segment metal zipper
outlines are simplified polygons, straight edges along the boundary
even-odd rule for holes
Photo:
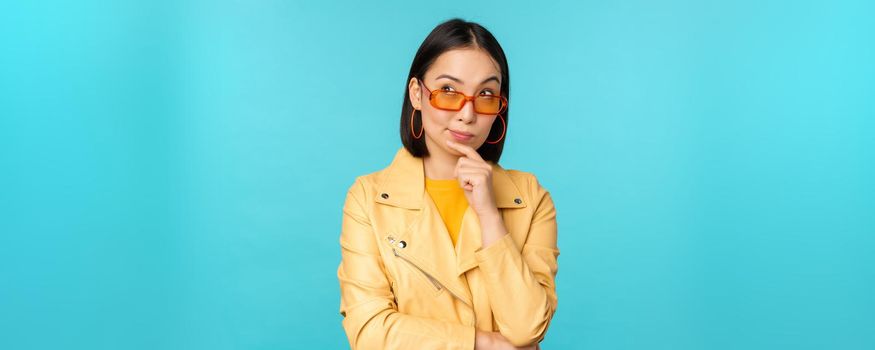
[[[395,256],[401,258],[422,273],[431,283],[436,290],[440,290],[444,287],[434,278],[415,264],[406,258],[400,255],[397,250],[393,248],[393,252]]]
[[[395,256],[402,259],[418,270],[425,275],[434,286],[439,290],[443,287],[448,292],[454,297],[456,298],[464,304],[473,309],[474,308],[463,299],[448,289],[443,286],[438,280],[422,269],[414,263],[402,255],[398,253],[398,251],[393,247],[393,252]]]

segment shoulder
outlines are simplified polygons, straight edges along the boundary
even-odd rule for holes
[[[552,196],[549,191],[542,183],[538,176],[532,172],[518,169],[507,169],[501,168],[503,173],[508,177],[526,201],[532,205],[527,206],[527,210],[531,212],[537,212],[547,210],[553,206]]]
[[[375,194],[379,186],[383,181],[387,173],[388,167],[368,173],[360,174],[354,177],[354,179],[348,189],[347,194],[354,196],[358,199],[362,199],[369,198]]]
[[[543,192],[548,192],[539,179],[537,175],[532,172],[516,169],[506,169],[502,168],[502,169],[519,189],[520,190],[534,195]]]
[[[364,196],[373,191],[378,185],[384,173],[384,170],[380,170],[374,172],[358,175],[354,179],[348,190],[348,194],[354,195],[360,198],[365,198],[359,196]]]

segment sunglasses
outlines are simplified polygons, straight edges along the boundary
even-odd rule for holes
[[[435,90],[430,90],[422,80],[417,79],[430,95],[429,100],[431,105],[438,109],[450,111],[460,111],[468,101],[473,101],[474,107],[474,111],[479,114],[490,115],[496,115],[501,113],[507,108],[508,102],[505,97],[498,95],[485,95],[469,96],[457,91]]]

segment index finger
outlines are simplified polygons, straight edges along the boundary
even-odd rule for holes
[[[446,140],[448,145],[452,148],[457,150],[470,158],[481,161],[484,161],[480,155],[472,147],[463,144],[457,143],[451,140]]]

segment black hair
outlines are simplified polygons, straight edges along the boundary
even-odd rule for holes
[[[415,157],[423,157],[428,155],[424,135],[418,139],[414,138],[411,131],[411,122],[410,118],[414,118],[414,130],[419,130],[422,126],[421,111],[412,116],[413,107],[410,101],[408,85],[412,77],[422,81],[426,72],[438,57],[445,52],[455,49],[464,48],[479,48],[488,53],[499,65],[501,78],[500,95],[510,100],[509,90],[510,86],[508,66],[504,52],[497,40],[488,30],[479,24],[462,20],[458,18],[453,18],[436,26],[421,44],[415,55],[406,81],[400,121],[400,134],[403,146]],[[492,144],[485,142],[477,151],[484,160],[491,161],[495,163],[499,161],[507,135],[505,130],[505,135],[498,143]],[[495,120],[486,141],[491,141],[501,137],[504,127],[500,120]],[[509,104],[502,114],[508,127]]]

